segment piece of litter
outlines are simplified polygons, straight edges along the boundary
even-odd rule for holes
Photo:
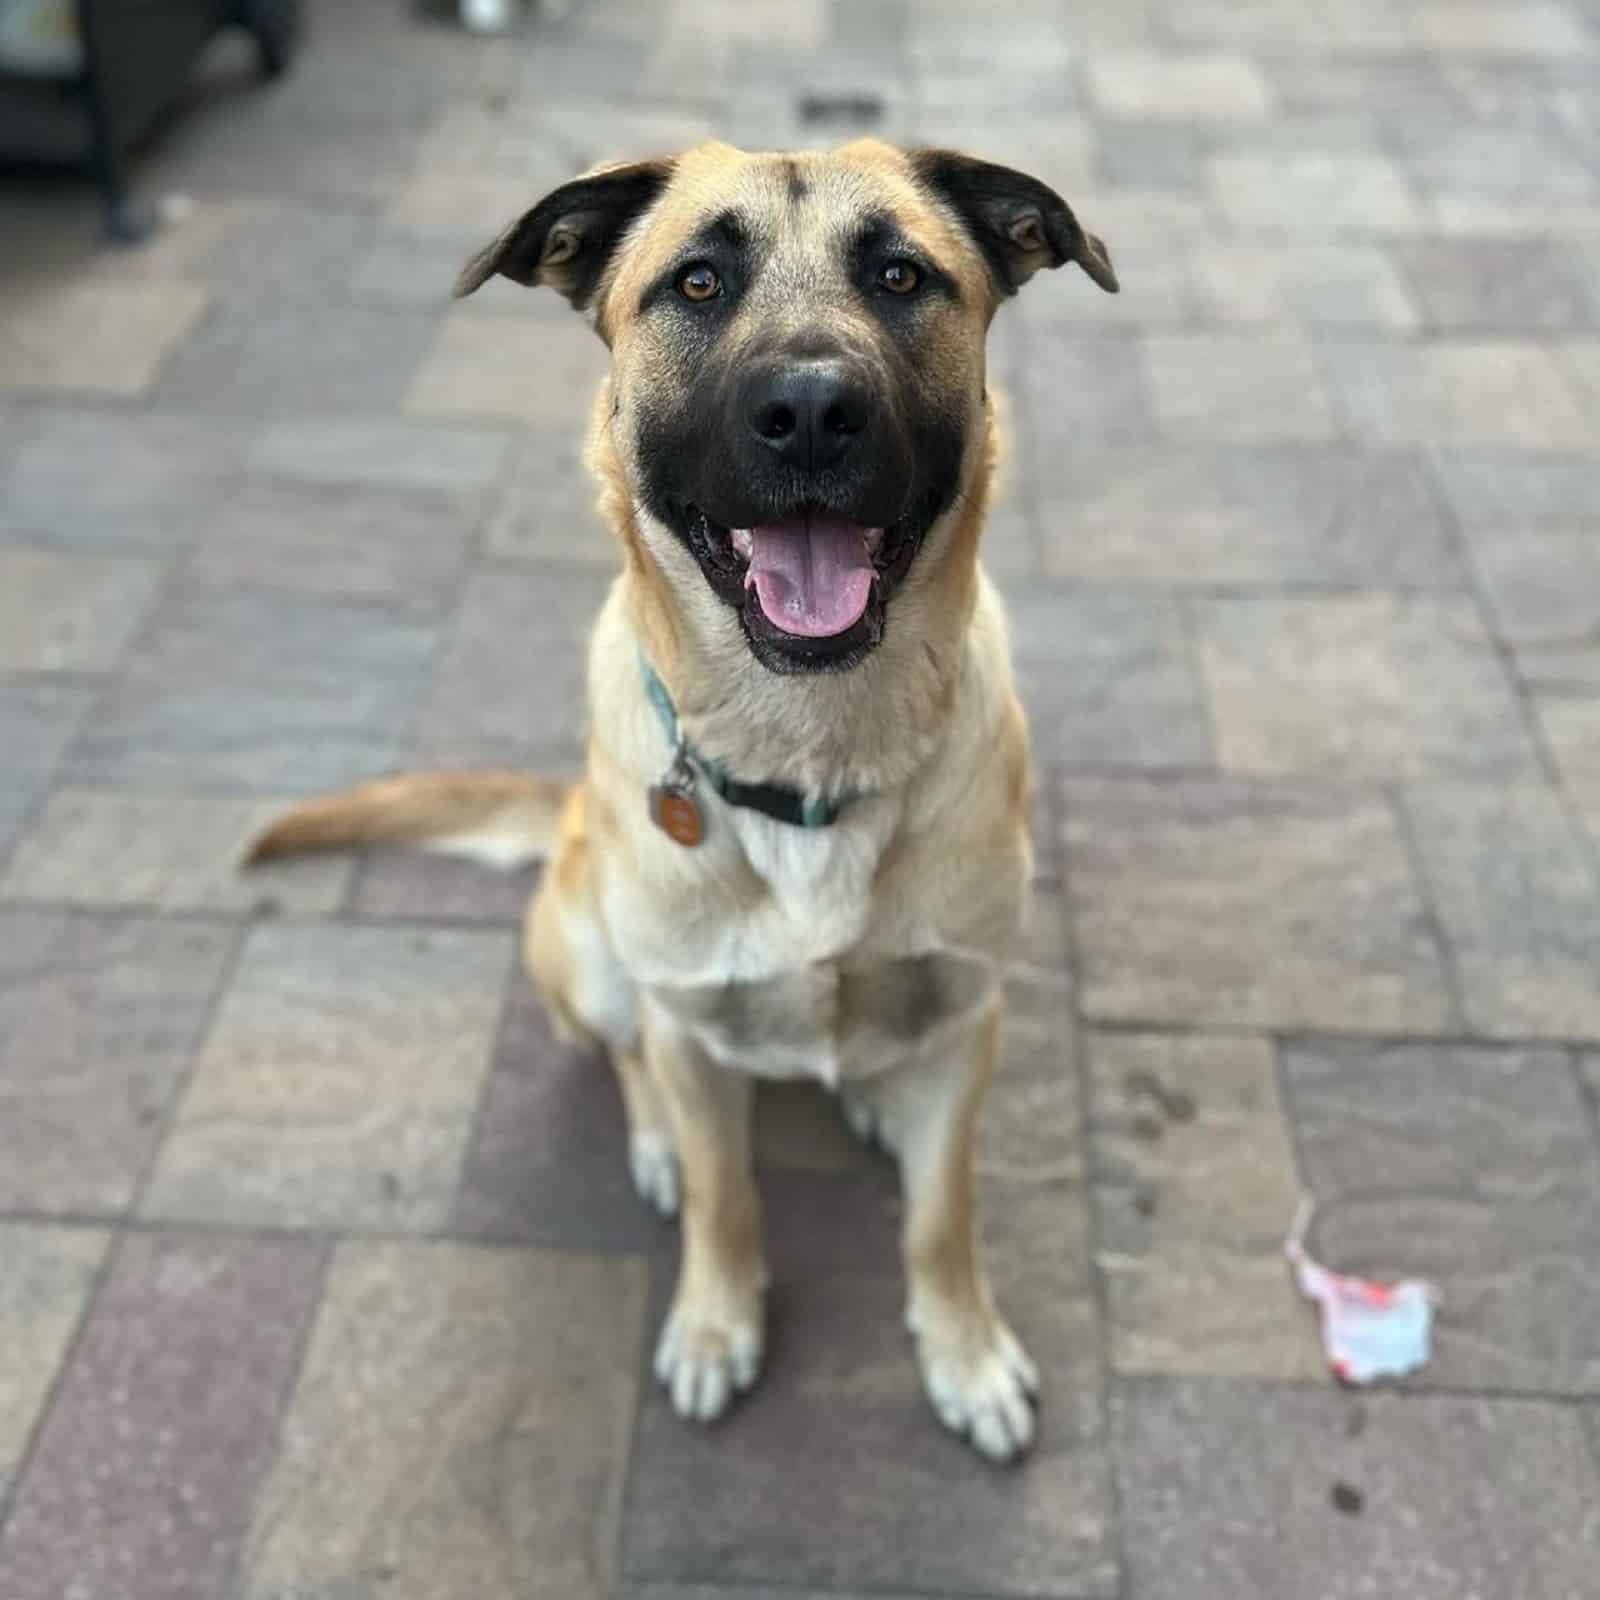
[[[1301,1204],[1285,1248],[1301,1293],[1321,1307],[1323,1345],[1331,1371],[1344,1383],[1363,1385],[1385,1377],[1401,1376],[1422,1367],[1429,1357],[1432,1315],[1439,1296],[1431,1283],[1409,1279],[1386,1285],[1334,1272],[1312,1259],[1303,1245],[1314,1208],[1308,1199]]]

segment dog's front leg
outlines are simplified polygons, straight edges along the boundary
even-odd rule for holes
[[[995,1307],[981,1257],[976,1227],[974,1161],[978,1113],[997,1059],[1001,1010],[997,999],[960,1040],[937,1057],[850,1090],[859,1123],[862,1100],[870,1107],[870,1121],[900,1163],[905,1202],[903,1246],[907,1279],[907,1323],[917,1339],[919,1360],[929,1398],[939,1419],[993,1460],[1010,1460],[1033,1443],[1038,1378],[1036,1368]]]
[[[657,1346],[654,1369],[679,1415],[706,1423],[723,1414],[735,1392],[751,1387],[759,1372],[763,1349],[763,1293],[768,1279],[761,1244],[760,1202],[753,1178],[750,1127],[753,1081],[745,1074],[715,1065],[684,1030],[647,1001],[645,1008],[645,1040],[648,1064],[665,1097],[674,1126],[683,1179],[682,1258],[675,1297]]]

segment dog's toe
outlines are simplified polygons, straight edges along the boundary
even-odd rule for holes
[[[944,1348],[924,1339],[920,1351],[925,1384],[934,1411],[944,1425],[967,1439],[982,1455],[996,1462],[1011,1461],[1031,1447],[1036,1429],[1037,1368],[1004,1324],[996,1324],[990,1337],[975,1350]]]
[[[652,1130],[631,1134],[629,1152],[630,1169],[634,1186],[641,1199],[662,1217],[671,1218],[678,1214],[680,1203],[680,1179],[678,1161],[670,1139],[664,1134]]]
[[[675,1311],[669,1318],[658,1343],[654,1365],[655,1375],[667,1392],[674,1410],[683,1418],[703,1423],[713,1422],[725,1412],[735,1394],[753,1386],[761,1368],[762,1334],[759,1320],[730,1322],[695,1321]]]

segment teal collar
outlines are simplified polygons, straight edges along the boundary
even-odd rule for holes
[[[675,767],[688,763],[728,805],[755,810],[784,823],[808,829],[831,827],[849,805],[861,796],[852,790],[834,799],[808,795],[794,787],[773,783],[747,783],[733,777],[726,769],[697,751],[683,735],[674,703],[663,681],[641,654],[640,664],[645,690],[657,714],[673,754]]]

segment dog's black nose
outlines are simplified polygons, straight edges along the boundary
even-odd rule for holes
[[[867,428],[871,418],[871,397],[865,385],[838,365],[813,363],[789,367],[759,383],[748,411],[749,426],[762,442],[793,466],[809,471],[836,463]]]

